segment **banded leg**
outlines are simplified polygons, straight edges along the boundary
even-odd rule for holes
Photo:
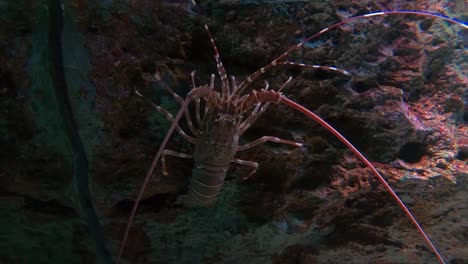
[[[144,96],[137,90],[135,90],[135,93],[139,96],[147,103],[160,113],[164,115],[169,121],[174,122],[174,118],[172,114],[162,107],[156,104]],[[193,144],[195,141],[196,140],[192,137],[186,134],[186,133],[177,123],[176,128],[177,132],[185,139],[191,143]]]
[[[468,24],[464,23],[457,19],[433,13],[420,11],[410,10],[395,10],[393,11],[381,11],[350,17],[341,21],[337,22],[326,28],[321,30],[314,34],[309,37],[305,38],[302,42],[290,48],[282,54],[277,57],[272,61],[268,64],[260,69],[249,76],[240,84],[238,89],[239,93],[240,93],[263,74],[270,69],[276,66],[281,64],[287,56],[303,47],[306,43],[330,31],[343,25],[348,24],[353,21],[363,19],[367,19],[378,16],[383,16],[395,14],[405,15],[412,15],[419,16],[427,18],[435,18],[443,20],[453,24],[456,24],[468,30]]]
[[[229,84],[228,76],[225,69],[223,64],[220,58],[220,55],[217,46],[209,28],[207,24],[204,24],[204,27],[210,40],[211,45],[214,52],[214,57],[216,61],[216,65],[222,84],[222,96],[223,98],[227,98],[231,96],[231,94],[233,94],[235,87],[230,87]],[[192,0],[192,5],[197,6],[196,1]]]
[[[261,102],[257,104],[249,117],[241,124],[240,135],[242,135],[258,118],[262,113],[266,110],[270,103],[266,102],[260,109]],[[349,71],[330,66],[312,65],[300,63],[292,62],[280,62],[279,65],[289,65],[301,67],[306,68],[319,69],[327,71],[332,71],[340,73],[347,76],[351,76],[351,73]],[[277,91],[280,92],[289,84],[293,77],[289,77],[281,86]],[[268,90],[268,83],[265,89]]]
[[[178,125],[179,120],[181,119],[188,106],[194,99],[198,97],[203,96],[203,90],[199,91],[198,89],[191,91],[183,103],[177,114],[174,118],[174,120],[166,135],[163,140],[157,153],[153,160],[151,165],[147,172],[139,191],[135,201],[127,223],[116,260],[116,264],[119,264],[128,238],[130,228],[132,224],[139,204],[143,196],[144,191],[149,182],[151,176],[170,138]]]
[[[200,115],[200,98],[196,98],[195,101],[195,111],[196,120],[198,128],[199,128],[202,126],[203,122]],[[196,89],[195,79],[195,75],[196,71],[192,71],[191,74],[192,85],[192,89]],[[205,113],[203,114],[206,114],[206,110],[205,108]]]
[[[242,159],[233,159],[232,162],[235,163],[242,165],[253,167],[253,170],[246,176],[241,178],[244,180],[248,179],[248,178],[256,172],[259,166],[257,162],[241,160]]]
[[[287,140],[286,140],[271,136],[264,136],[260,138],[249,143],[245,145],[241,146],[238,147],[237,151],[240,151],[248,149],[255,146],[269,141],[269,142],[273,142],[283,144],[291,145],[297,147],[302,147],[303,145],[304,144],[295,142]]]
[[[169,175],[166,169],[166,162],[165,157],[166,155],[175,157],[184,158],[192,158],[192,155],[183,153],[177,152],[170,150],[166,149],[164,150],[163,150],[161,159],[163,170],[163,174],[164,176],[168,176]]]
[[[166,83],[162,81],[160,76],[158,75],[160,74],[155,74],[155,77],[167,92],[169,92],[180,105],[182,105],[184,101],[181,97],[170,88]],[[188,108],[184,110],[184,114],[188,125],[191,132],[195,135],[198,133],[198,130],[194,128],[193,123],[190,116],[188,109]]]
[[[269,106],[270,102],[263,103],[263,107],[261,102],[259,102],[255,107],[251,114],[246,118],[240,126],[239,136],[240,135],[242,135],[258,118],[267,108]],[[293,77],[289,77],[280,87],[277,92],[281,92],[291,81]],[[267,90],[269,86],[268,82],[266,82],[266,85],[265,90]]]

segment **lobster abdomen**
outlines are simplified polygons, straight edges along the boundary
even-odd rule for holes
[[[227,170],[229,163],[224,166],[215,166],[196,162],[192,174],[189,185],[189,202],[191,206],[202,206],[200,207],[211,206],[216,203],[217,197],[221,190],[223,186]]]
[[[233,159],[238,147],[238,133],[239,129],[236,120],[226,119],[218,119],[207,117],[195,141],[193,156],[195,163],[192,172],[192,177],[189,184],[189,203],[193,206],[210,206],[215,204],[218,196],[223,186],[224,180],[230,163]]]

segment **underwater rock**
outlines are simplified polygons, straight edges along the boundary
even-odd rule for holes
[[[435,259],[399,208],[362,163],[328,132],[287,108],[272,105],[241,138],[243,144],[267,135],[305,143],[299,150],[267,143],[240,153],[238,158],[259,163],[258,171],[248,179],[243,179],[250,169],[235,164],[229,168],[226,185],[216,207],[208,209],[188,209],[180,202],[186,194],[193,164],[191,160],[167,157],[168,177],[159,166],[151,179],[132,227],[124,259],[133,263],[433,263]],[[216,73],[213,51],[202,25],[206,21],[210,27],[227,71],[240,81],[300,40],[343,18],[378,10],[410,9],[435,10],[426,2],[368,1],[366,5],[354,0],[333,2],[305,1],[202,1],[200,8],[206,17],[200,18],[188,1],[102,1],[92,5],[83,1],[72,1],[77,13],[77,27],[84,38],[83,48],[89,53],[90,71],[82,76],[89,82],[69,96],[96,100],[84,107],[92,108],[90,123],[99,125],[97,129],[86,125],[88,115],[79,108],[74,109],[85,125],[79,128],[85,134],[99,137],[89,158],[92,196],[114,253],[119,243],[138,188],[171,121],[145,105],[134,93],[136,89],[174,115],[180,106],[160,83],[143,77],[158,74],[164,83],[184,98],[191,86],[190,71],[197,70],[194,80],[197,86],[209,83],[211,73]],[[467,192],[468,158],[466,99],[466,29],[456,36],[456,26],[411,16],[385,16],[349,24],[328,32],[289,57],[289,61],[340,67],[351,75],[278,66],[264,76],[275,90],[290,76],[294,77],[283,93],[318,114],[342,133],[367,156],[409,206],[449,263],[462,263],[468,260],[465,245],[460,241],[467,241]],[[0,252],[2,263],[30,262],[96,263],[96,254],[76,202],[70,199],[72,177],[67,155],[51,146],[59,145],[60,137],[49,137],[49,147],[37,143],[46,130],[36,124],[40,121],[30,101],[48,103],[48,97],[31,91],[32,82],[25,68],[30,57],[40,55],[32,51],[31,34],[35,33],[31,26],[37,19],[35,6],[24,8],[17,3],[1,17],[0,42],[0,118],[2,222]],[[193,146],[174,135],[167,149],[190,154]],[[443,14],[462,18],[453,1],[441,1]],[[60,127],[51,122],[48,132],[60,132]],[[47,85],[44,73],[40,78],[34,85]],[[265,88],[264,80],[260,80],[253,88]],[[181,127],[188,131],[187,123],[181,121]]]

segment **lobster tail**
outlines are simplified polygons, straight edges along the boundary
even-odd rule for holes
[[[193,170],[192,177],[189,184],[189,200],[188,202],[190,206],[199,207],[207,207],[212,206],[216,203],[217,197],[223,187],[224,179],[226,175],[226,166],[221,167],[209,166],[203,165],[197,162]]]

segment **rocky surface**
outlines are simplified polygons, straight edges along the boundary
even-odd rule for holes
[[[168,85],[183,97],[191,87],[190,73],[196,69],[196,84],[205,84],[216,70],[213,52],[201,21],[209,24],[227,71],[239,80],[263,66],[300,40],[346,17],[378,10],[401,9],[429,10],[468,21],[468,7],[453,0],[430,5],[422,0],[400,5],[395,1],[275,1],[201,1],[202,18],[187,1],[147,1],[66,2],[75,25],[67,30],[72,40],[66,63],[75,113],[91,166],[90,175],[92,195],[112,252],[117,252],[127,219],[146,171],[170,123],[133,93],[136,89],[174,114],[179,106],[162,87]],[[168,177],[157,168],[143,197],[124,254],[125,263],[435,263],[437,259],[400,209],[365,166],[330,133],[287,107],[272,105],[240,140],[245,143],[267,134],[304,143],[304,147],[296,148],[269,143],[238,153],[238,158],[260,162],[256,175],[244,180],[249,169],[232,165],[216,207],[207,209],[186,208],[181,201],[186,195],[193,161],[168,157]],[[331,72],[304,70],[288,66],[278,67],[265,75],[273,90],[291,76],[295,77],[283,93],[321,116],[342,133],[373,162],[417,218],[442,254],[451,263],[468,263],[468,251],[464,242],[468,240],[468,63],[468,32],[457,26],[427,18],[396,15],[348,24],[307,43],[303,49],[290,55],[289,61],[335,66],[350,72],[350,77]],[[49,92],[50,80],[45,66],[47,55],[39,33],[44,16],[40,4],[17,3],[6,6],[0,21],[5,25],[0,32],[0,112],[1,146],[0,194],[1,198],[0,263],[97,263],[97,257],[74,191],[70,151]],[[193,146],[175,135],[167,148],[190,154]],[[156,73],[163,82],[153,81]],[[263,88],[263,79],[255,87]]]

